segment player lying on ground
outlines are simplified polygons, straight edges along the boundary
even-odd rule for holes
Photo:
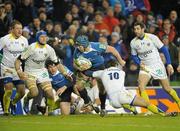
[[[152,112],[156,114],[158,114],[162,116],[175,116],[178,114],[175,112],[169,113],[165,113],[157,107],[154,105],[150,103],[141,97],[137,96],[137,95],[132,93],[127,90],[126,89],[124,86],[125,72],[120,69],[121,68],[114,67],[110,67],[106,69],[93,72],[93,77],[100,78],[102,81],[105,89],[109,97],[111,103],[114,108],[118,108],[122,107],[122,104],[129,104],[134,106],[138,106],[146,108]],[[115,66],[116,62],[111,62],[111,64],[109,65]]]
[[[51,83],[53,88],[56,92],[56,94],[59,98],[58,101],[57,99],[53,108],[53,110],[60,108],[62,116],[63,115],[69,115],[70,113],[70,107],[72,95],[71,95],[73,91],[73,86],[75,83],[75,77],[72,78],[74,78],[73,80],[74,82],[71,81],[65,77],[64,77],[62,73],[58,71],[58,69],[54,62],[50,60],[47,60],[46,63],[46,67],[48,70],[50,79],[52,80]],[[94,102],[97,98],[97,95],[95,98],[93,91],[92,93],[92,89],[90,92],[89,90],[91,100]],[[66,72],[66,73],[72,76],[74,76],[72,72],[66,67],[65,66]],[[45,108],[41,107],[39,105],[37,106],[40,111],[44,113],[43,114],[45,113]],[[76,102],[72,105],[74,105],[78,102]],[[47,116],[47,111],[46,114]],[[99,93],[98,91],[97,93]]]

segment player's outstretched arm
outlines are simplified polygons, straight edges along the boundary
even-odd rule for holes
[[[55,66],[57,66],[59,71],[68,79],[71,81],[73,81],[72,75],[68,74],[65,68],[62,64],[59,63]]]
[[[121,66],[125,66],[126,63],[122,58],[119,53],[115,48],[111,46],[107,46],[107,50],[105,51],[112,53],[116,58],[117,59]]]

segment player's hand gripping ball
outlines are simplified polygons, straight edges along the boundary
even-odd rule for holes
[[[90,69],[92,65],[91,61],[89,59],[82,57],[80,57],[75,60],[75,64],[78,70],[83,71]]]

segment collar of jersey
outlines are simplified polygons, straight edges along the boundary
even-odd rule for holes
[[[55,74],[51,74],[51,76],[55,76],[60,73],[57,69],[57,72]]]
[[[35,48],[46,48],[46,44],[40,47],[38,42],[36,42]]]
[[[19,38],[15,38],[13,34],[11,33],[10,32],[10,37],[8,38],[12,39],[10,40],[17,39]]]

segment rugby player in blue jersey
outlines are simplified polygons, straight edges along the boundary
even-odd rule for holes
[[[56,94],[59,96],[60,100],[60,105],[61,113],[62,115],[66,115],[70,114],[71,95],[71,94],[73,90],[73,82],[66,78],[63,74],[59,72],[57,66],[51,61],[47,61],[46,64],[47,70],[48,68],[50,78],[52,79],[51,84],[52,82],[52,87],[56,90]],[[73,76],[73,73],[66,67],[65,67],[67,74],[70,74],[68,75]],[[74,80],[75,82],[75,77]]]
[[[77,87],[80,95],[84,100],[84,102],[86,105],[87,106],[91,105],[91,102],[88,96],[87,97],[87,92],[84,86],[88,81],[90,76],[91,78],[94,71],[105,69],[103,53],[112,53],[113,57],[114,55],[120,65],[123,66],[125,65],[125,62],[121,57],[118,52],[114,47],[107,45],[102,44],[99,42],[89,42],[87,36],[83,35],[77,37],[75,45],[76,49],[75,48],[73,59],[74,57],[74,61],[80,57],[84,57],[90,60],[92,64],[92,66],[90,69],[84,70],[82,69],[79,74],[77,80]],[[105,103],[106,97],[102,82],[100,81],[102,80],[98,80],[98,86],[100,90],[101,109],[100,115],[103,116],[104,116],[105,112]],[[74,66],[77,70],[79,68],[74,64]],[[84,77],[84,76],[88,76],[89,77]]]

